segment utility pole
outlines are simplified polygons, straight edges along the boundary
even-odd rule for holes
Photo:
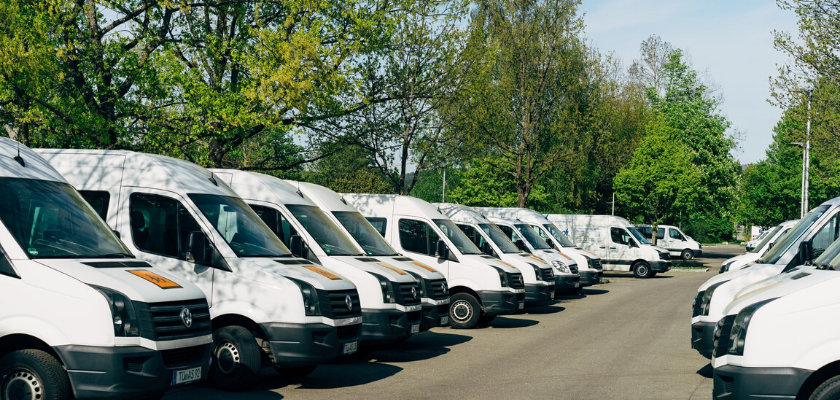
[[[445,203],[445,198],[446,178],[446,164],[443,164],[443,173],[442,192],[442,203]]]
[[[807,112],[806,133],[806,141],[804,151],[803,185],[801,218],[803,218],[809,209],[809,198],[808,200],[809,187],[810,151],[810,137],[811,115],[811,100],[813,89],[806,91],[808,98]]]
[[[615,192],[613,192],[612,197],[612,211],[611,215],[614,216],[615,206]]]

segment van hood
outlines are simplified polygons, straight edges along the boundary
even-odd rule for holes
[[[400,269],[414,273],[425,279],[436,280],[445,279],[445,276],[435,268],[406,256],[376,256],[371,258],[376,258],[390,265],[392,265]]]
[[[728,281],[736,279],[751,273],[751,272],[775,266],[771,264],[755,264],[739,269],[719,274],[709,279],[698,288],[698,291],[703,291],[713,284],[724,281]]]
[[[768,299],[780,297],[806,289],[815,285],[839,278],[840,278],[840,271],[820,270],[813,266],[799,266],[791,271],[769,278],[746,287],[738,293],[736,299],[725,308],[724,315],[736,314],[745,307],[751,304]]]
[[[475,262],[495,267],[509,273],[522,273],[518,268],[512,267],[503,263],[498,259],[494,257],[486,255],[462,255],[459,257],[467,259],[471,259]]]
[[[749,252],[731,258],[724,261],[721,264],[733,263],[737,261],[746,260],[748,260],[746,262],[756,261],[759,257],[760,258],[758,254]]]
[[[574,265],[578,267],[578,262],[574,260],[573,255],[570,251],[569,254],[560,251],[550,250],[544,250],[535,250],[535,256],[536,256],[550,263],[552,261],[559,261],[566,265],[570,267]]]
[[[356,289],[352,282],[338,273],[311,261],[298,258],[230,258],[226,260],[241,277],[268,284],[273,280],[290,278],[300,280],[310,284],[317,289],[321,289],[329,291]]]
[[[36,259],[33,261],[65,274],[86,284],[98,286],[118,291],[132,300],[148,303],[201,299],[205,299],[205,294],[196,286],[182,278],[177,277],[163,270],[154,268],[148,262],[133,259]]]
[[[331,258],[348,264],[354,267],[364,271],[377,274],[383,276],[393,282],[402,283],[417,283],[416,279],[410,274],[402,269],[396,263],[387,261],[383,258],[362,256],[332,256]]]

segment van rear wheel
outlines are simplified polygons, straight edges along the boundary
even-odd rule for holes
[[[262,362],[260,349],[253,334],[246,328],[239,326],[230,326],[221,328],[214,333],[214,342],[215,346],[210,374],[213,383],[222,390],[239,391],[247,389],[256,383]]]
[[[469,329],[475,327],[479,322],[482,312],[478,300],[473,296],[467,293],[458,293],[450,297],[449,321],[450,325],[453,329]]]
[[[682,259],[687,261],[693,259],[694,255],[693,251],[689,249],[684,249],[681,253],[681,257]]]
[[[840,376],[835,376],[827,380],[817,387],[809,398],[811,400],[832,400],[840,398]]]
[[[12,352],[0,359],[0,399],[7,400],[60,400],[71,399],[72,395],[69,380],[64,369],[55,357],[41,350],[27,349]]]
[[[646,262],[640,261],[633,267],[634,277],[642,279],[646,279],[650,277],[652,272],[650,265]]]

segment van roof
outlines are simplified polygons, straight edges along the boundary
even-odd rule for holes
[[[200,193],[239,197],[223,180],[215,179],[207,169],[187,161],[165,156],[124,150],[86,150],[64,149],[36,149],[35,151],[57,168],[65,171],[64,175],[71,184],[90,189],[118,186],[155,188],[180,193]]]
[[[582,220],[595,221],[599,221],[602,223],[606,223],[612,221],[616,221],[627,226],[635,226],[626,219],[622,217],[609,215],[595,215],[573,214],[549,214],[545,216],[548,220],[553,222],[558,221],[565,221],[569,222],[573,220]]]
[[[433,206],[435,206],[451,219],[456,222],[466,223],[485,224],[491,222],[483,215],[474,209],[467,206],[449,203],[434,203]]]
[[[394,214],[421,217],[432,219],[450,219],[440,212],[436,207],[425,201],[415,197],[402,195],[384,194],[363,194],[345,193],[343,195],[346,200],[354,205],[363,215],[377,217],[389,217]]]
[[[228,169],[210,169],[214,172],[223,177],[230,176],[229,184],[240,197],[247,200],[251,200],[262,201],[285,205],[295,204],[315,206],[314,202],[307,198],[302,194],[298,194],[297,188],[284,180],[268,175],[260,173]]]
[[[299,187],[300,191],[320,208],[330,212],[337,211],[358,212],[357,208],[343,200],[343,196],[326,187],[312,183],[286,180],[288,184]]]
[[[531,209],[526,208],[506,207],[476,207],[477,210],[487,216],[492,216],[510,219],[518,219],[524,222],[534,224],[543,224],[549,222],[545,215]]]
[[[10,138],[0,137],[0,177],[32,179],[51,181],[66,183],[65,178],[59,173],[45,160],[39,155],[31,149]],[[25,166],[23,166],[13,159],[18,156],[18,149],[20,152],[20,156],[24,161]]]

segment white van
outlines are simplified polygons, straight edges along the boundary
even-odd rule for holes
[[[488,217],[494,217],[512,219],[517,219],[532,226],[542,239],[555,250],[545,250],[549,253],[559,252],[572,259],[575,265],[569,265],[570,268],[576,269],[580,277],[580,286],[590,286],[600,283],[602,275],[602,260],[596,255],[575,245],[566,235],[543,215],[533,210],[524,208],[501,208],[479,207],[475,209]]]
[[[770,234],[771,230],[763,230],[760,234],[756,235],[754,235],[754,238],[746,243],[745,245],[747,252],[751,251],[762,241]]]
[[[603,269],[614,271],[632,271],[637,278],[647,278],[655,276],[658,272],[668,272],[671,267],[671,260],[670,253],[665,249],[651,245],[636,228],[625,219],[620,217],[603,215],[572,215],[550,214],[545,217],[557,226],[575,243],[599,256],[603,261]]]
[[[702,245],[683,233],[678,227],[661,224],[657,226],[657,235],[656,246],[667,249],[672,256],[680,257],[684,260],[690,260],[698,256],[702,255]],[[640,224],[635,226],[644,237],[652,242],[652,225]]]
[[[799,220],[792,220],[784,222],[768,231],[768,235],[750,252],[725,260],[719,269],[719,273],[738,270],[747,265],[752,264],[769,251],[781,237],[788,233],[791,229]]]
[[[203,290],[210,305],[215,346],[211,377],[214,384],[225,389],[235,390],[248,388],[257,380],[263,360],[268,360],[282,375],[301,376],[311,373],[317,364],[357,350],[361,327],[361,312],[358,292],[350,281],[331,271],[306,260],[294,258],[286,247],[230,187],[207,170],[189,162],[167,157],[127,151],[75,150],[38,150],[41,154],[92,202],[105,208],[99,212],[126,240],[128,247],[142,258],[175,275],[190,280]]]
[[[450,326],[459,329],[472,328],[480,322],[488,323],[497,315],[513,313],[524,308],[524,282],[522,274],[519,270],[499,262],[496,258],[483,254],[452,221],[427,202],[410,196],[365,194],[343,194],[344,199],[358,209],[396,250],[435,268],[446,277],[450,292]]]
[[[712,364],[714,368],[714,394],[716,398],[796,398],[825,400],[836,399],[840,388],[840,332],[840,324],[832,316],[840,312],[840,303],[836,295],[840,287],[840,258],[840,240],[833,243],[815,262],[815,266],[803,266],[752,285],[740,291],[735,299],[724,309],[724,315],[716,325]]]
[[[550,265],[548,261],[518,248],[499,227],[476,211],[466,206],[444,203],[435,203],[439,210],[453,221],[479,249],[486,254],[496,257],[521,271],[525,282],[525,304],[534,304],[553,299],[556,291],[555,282],[562,283],[566,280],[573,281],[575,277],[565,265],[555,266]],[[571,287],[563,289],[572,290],[576,289],[573,282]]]
[[[308,199],[312,201],[328,215],[356,244],[362,248],[368,257],[373,257],[377,260],[396,266],[414,276],[420,284],[420,288],[423,316],[420,326],[421,333],[435,326],[447,326],[449,319],[449,307],[450,299],[446,279],[442,273],[427,265],[398,253],[359,212],[356,208],[344,201],[338,193],[319,185],[309,183],[286,181],[298,188]]]
[[[267,175],[242,171],[213,169],[214,173],[233,188],[270,228],[273,233],[289,247],[296,256],[316,262],[342,275],[355,284],[360,295],[362,319],[361,343],[365,346],[395,342],[420,332],[421,312],[421,297],[419,283],[414,277],[397,267],[366,255],[363,249],[344,233],[319,207],[297,188],[282,180]]]
[[[199,380],[207,376],[212,348],[212,339],[208,305],[203,293],[189,282],[136,259],[117,237],[58,172],[31,150],[10,139],[0,138],[0,305],[0,399],[134,398],[159,395],[174,386]]]
[[[723,310],[734,299],[739,291],[748,286],[792,269],[797,266],[809,263],[823,253],[840,235],[840,196],[822,204],[811,211],[792,228],[790,232],[782,237],[775,246],[754,264],[746,266],[736,271],[725,272],[710,279],[700,286],[693,302],[691,346],[707,358],[712,356],[714,326],[723,316]]]

